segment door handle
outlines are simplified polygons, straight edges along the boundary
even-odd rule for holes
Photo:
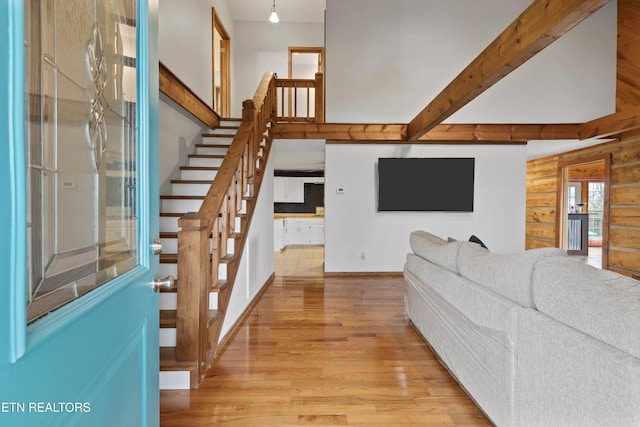
[[[158,275],[154,275],[154,280],[151,284],[154,292],[159,292],[160,289],[165,290],[170,290],[174,288],[175,284],[175,280],[173,276],[169,275],[163,279]]]
[[[159,238],[154,238],[153,242],[149,245],[154,255],[157,255],[162,253],[163,249],[163,242],[164,241]]]

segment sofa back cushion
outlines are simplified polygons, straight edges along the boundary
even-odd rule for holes
[[[410,246],[415,254],[431,262],[457,274],[457,260],[459,248],[462,242],[453,241],[449,242],[439,237],[425,231],[419,230],[411,233],[410,238]]]
[[[548,248],[534,249],[512,254],[495,254],[475,243],[463,242],[458,254],[458,270],[460,275],[485,287],[523,306],[531,308],[535,308],[531,289],[534,265],[540,260],[546,257],[566,256],[566,252],[556,248]]]
[[[533,296],[537,309],[548,316],[611,345],[640,359],[640,282],[613,272],[592,267],[569,258],[550,258],[539,262],[535,268],[533,280]]]

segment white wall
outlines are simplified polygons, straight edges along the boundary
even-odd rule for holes
[[[234,52],[235,70],[234,76],[236,92],[232,97],[232,114],[238,117],[241,113],[241,102],[252,97],[265,71],[275,71],[279,77],[286,78],[288,74],[288,48],[298,46],[324,46],[324,24],[310,23],[293,23],[281,22],[277,24],[273,24],[265,20],[264,22],[235,21],[236,36],[232,41],[232,52]]]
[[[325,272],[373,272],[402,271],[406,255],[409,251],[409,233],[417,229],[422,229],[445,238],[452,237],[458,240],[466,240],[474,233],[494,252],[505,253],[524,250],[525,211],[526,149],[524,145],[513,146],[409,145],[355,145],[327,144],[326,149],[325,194]],[[421,212],[377,212],[377,162],[379,157],[472,157],[476,158],[475,171],[474,213]],[[336,188],[344,188],[344,194],[337,194]],[[438,183],[425,183],[425,185],[438,185]]]
[[[211,10],[213,6],[233,40],[234,31],[232,18],[228,10],[227,0],[159,0],[159,60],[176,75],[204,101],[209,105],[213,106],[212,71],[212,33]]]
[[[201,99],[209,105],[213,105],[212,84],[212,33],[211,10],[213,6],[228,31],[233,38],[233,22],[228,11],[227,0],[159,0],[159,53],[160,61],[191,89]],[[167,98],[161,95],[159,109],[159,132],[160,156],[159,179],[161,194],[167,194],[170,188],[170,180],[178,176],[179,166],[185,164],[188,154],[194,153],[194,144],[201,141],[201,134],[207,129],[203,124],[191,117]]]
[[[273,232],[273,216],[274,212],[273,199],[273,161],[271,158],[266,167],[261,189],[256,205],[248,238],[245,246],[225,320],[221,332],[220,339],[222,340],[243,313],[274,271]],[[248,251],[250,246],[249,242],[254,236],[258,237],[258,249],[257,269],[251,283],[248,267],[249,256]]]
[[[325,152],[325,270],[329,272],[401,271],[409,248],[409,233],[416,229],[424,229],[445,238],[468,239],[471,234],[477,235],[496,253],[524,250],[526,146],[466,146],[448,145],[409,146],[373,145],[327,145]],[[327,0],[326,27],[326,116],[328,122],[408,122],[530,4],[530,0],[474,0],[460,1],[438,0]],[[449,122],[489,123],[582,122],[614,112],[615,101],[616,4],[611,3],[450,118]],[[475,204],[473,213],[376,213],[376,164],[378,157],[476,157]],[[346,189],[343,195],[336,194],[337,186]]]

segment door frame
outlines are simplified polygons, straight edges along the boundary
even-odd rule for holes
[[[0,101],[0,130],[1,140],[10,142],[0,144],[0,181],[2,185],[0,193],[8,208],[0,209],[0,223],[9,225],[8,229],[9,235],[5,242],[0,242],[0,268],[9,286],[0,286],[0,298],[9,303],[11,309],[1,314],[0,329],[0,342],[9,344],[0,346],[0,358],[14,364],[25,352],[27,337],[26,295],[27,290],[26,263],[27,223],[26,183],[15,176],[26,176],[26,150],[14,149],[10,140],[25,141],[25,113],[23,109],[4,108],[9,104]],[[24,100],[24,37],[11,38],[16,34],[24,34],[24,2],[0,2],[0,29],[3,33],[0,37],[0,51],[7,52],[0,56],[0,75],[6,76],[0,82],[0,99]]]
[[[228,118],[230,114],[231,86],[230,80],[231,72],[230,61],[231,63],[231,39],[219,16],[214,8],[212,8],[212,98],[213,110],[221,117]],[[215,53],[215,36],[216,30],[222,38],[221,55],[222,59],[220,65],[221,77],[221,106],[216,106],[215,81],[214,72],[217,59]]]
[[[602,153],[558,162],[557,171],[558,180],[557,189],[556,230],[555,243],[558,248],[566,249],[567,245],[567,221],[569,210],[567,198],[568,194],[569,168],[573,166],[599,162],[604,162],[604,188],[602,236],[602,269],[609,269],[609,263],[608,259],[609,239],[610,206],[611,180],[611,153]]]

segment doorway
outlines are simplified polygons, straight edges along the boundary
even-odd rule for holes
[[[229,35],[216,12],[212,7],[212,45],[213,95],[213,110],[221,117],[228,118],[230,113],[230,47],[231,41]]]
[[[558,247],[567,250],[568,254],[583,262],[598,268],[606,269],[608,265],[608,227],[610,178],[610,156],[603,155],[569,161],[559,164],[559,192],[557,225],[558,223],[557,239]]]
[[[316,73],[323,73],[324,65],[324,47],[288,47],[288,79],[303,79],[312,80],[316,78]],[[316,103],[315,88],[307,91],[304,87],[288,89],[288,116],[305,117],[313,117],[312,112],[315,112],[315,101]],[[294,109],[297,114],[292,114]]]

